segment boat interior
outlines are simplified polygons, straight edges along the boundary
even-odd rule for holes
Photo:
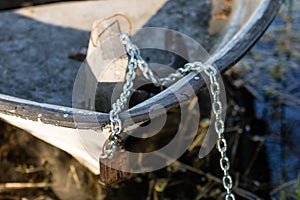
[[[110,25],[117,21],[118,25],[117,32],[125,31],[131,34],[132,39],[140,47],[149,45],[153,49],[141,51],[142,57],[148,62],[156,63],[167,59],[172,68],[179,68],[187,62],[197,61],[198,55],[193,42],[201,47],[202,61],[209,64],[214,64],[220,72],[224,72],[236,63],[259,38],[264,32],[275,16],[281,0],[211,0],[205,1],[163,0],[147,1],[131,0],[123,1],[112,0],[108,1],[82,1],[58,3],[23,8],[0,12],[0,54],[0,118],[5,121],[25,130],[47,142],[76,155],[78,160],[87,165],[97,174],[98,168],[98,162],[95,156],[89,160],[84,153],[76,153],[76,144],[55,135],[54,132],[70,138],[76,128],[96,131],[104,127],[109,121],[108,111],[112,102],[100,103],[102,94],[98,87],[102,80],[98,79],[91,70],[81,79],[77,73],[90,67],[89,57],[94,59],[99,54],[91,53],[91,40],[93,27],[100,25],[101,30],[112,31],[113,28],[105,29],[101,20],[114,16],[116,18],[109,18]],[[186,83],[190,84],[196,94],[205,84],[197,74],[191,73],[169,87],[159,90],[151,87],[144,96],[143,91],[121,116],[127,127],[131,127],[136,123],[144,122],[149,119],[149,110],[159,117],[163,108],[167,110],[191,99],[190,93],[186,95]],[[154,50],[156,45],[162,48],[180,48],[187,57],[183,59],[175,56],[175,61],[169,62],[175,55]],[[114,79],[109,76],[105,83],[114,81],[123,83],[124,75]],[[127,62],[123,57],[118,66],[126,72]],[[104,84],[100,85],[108,96],[114,92]],[[100,46],[97,51],[104,52],[113,52],[114,48],[105,49]],[[153,67],[151,69],[159,75],[164,73]],[[178,42],[167,42],[168,38],[174,39]],[[149,33],[149,42],[144,38]],[[183,35],[178,39],[175,33]],[[80,85],[76,85],[77,80],[81,80]],[[152,107],[158,103],[161,107]],[[98,145],[96,153],[102,147]],[[155,27],[150,30],[144,27]],[[180,43],[178,47],[171,45]],[[105,141],[106,136],[99,140]],[[42,136],[39,130],[44,130]],[[65,140],[58,144],[58,140]],[[160,30],[152,33],[151,30]],[[80,152],[86,151],[83,147]]]

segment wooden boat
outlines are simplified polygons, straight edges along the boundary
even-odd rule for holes
[[[99,172],[98,160],[87,152],[79,137],[76,133],[76,129],[79,125],[82,132],[86,131],[86,134],[94,134],[109,122],[109,118],[108,114],[89,110],[77,109],[71,107],[58,104],[50,104],[42,100],[29,100],[25,98],[4,94],[0,94],[0,118],[5,121],[23,129],[41,139],[66,151],[72,155],[97,175]],[[275,16],[281,4],[281,0],[234,0],[230,1],[218,0],[211,0],[208,16],[211,24],[204,29],[212,29],[204,32],[207,34],[203,38],[209,38],[214,45],[213,51],[209,52],[212,58],[206,62],[215,64],[222,73],[235,64],[255,43],[263,34]],[[77,24],[84,12],[89,12],[87,15],[90,21],[95,20],[101,17],[106,17],[117,12],[125,13],[129,18],[133,18],[132,24],[136,28],[141,27],[151,20],[155,25],[155,17],[160,14],[164,14],[164,7],[168,8],[176,5],[175,1],[156,0],[149,3],[141,3],[137,0],[130,0],[124,3],[123,1],[99,2],[91,1],[50,5],[13,11],[14,16],[16,14],[31,17],[37,13],[42,13],[39,20],[47,24],[51,18],[47,13],[57,17],[61,19],[57,26],[67,26],[68,24],[72,27],[78,28]],[[186,81],[179,81],[171,86],[178,96],[172,95],[171,90],[165,90],[151,98],[136,105],[129,110],[129,113],[134,122],[126,122],[128,127],[132,126],[136,123],[145,121],[149,119],[148,110],[155,104],[161,104],[165,109],[169,109],[177,105],[181,102],[187,101],[190,97],[183,95],[179,95],[184,93]],[[196,74],[189,74],[183,78],[188,81],[197,93],[205,83],[194,79]],[[61,7],[74,13],[64,19],[60,9]],[[90,141],[97,151],[102,148],[98,141]],[[99,16],[97,6],[103,7],[103,13]],[[152,110],[152,113],[159,115],[160,111],[157,107],[157,110]],[[121,115],[122,119],[126,121],[127,114]],[[216,32],[211,35],[219,35],[213,38],[208,32]],[[97,121],[90,119],[97,116]],[[4,15],[9,15],[13,13],[5,13]],[[73,121],[76,114],[76,122]],[[7,68],[9,74],[11,69]],[[143,12],[147,9],[151,11]],[[81,21],[81,24],[87,25]],[[216,30],[213,26],[218,27]],[[62,43],[65,41],[58,41]]]

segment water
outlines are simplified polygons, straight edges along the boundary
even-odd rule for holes
[[[263,37],[245,57],[233,70],[239,74],[239,79],[234,83],[238,86],[241,82],[255,97],[254,106],[256,117],[261,120],[267,122],[268,130],[263,134],[264,144],[266,149],[270,175],[270,183],[274,191],[273,198],[276,199],[283,194],[288,195],[284,187],[277,192],[276,188],[291,181],[296,181],[297,179],[300,167],[300,103],[300,60],[299,52],[300,32],[300,1],[285,1],[279,14],[269,29]],[[295,198],[296,192],[294,189],[289,195],[295,195],[291,199]]]

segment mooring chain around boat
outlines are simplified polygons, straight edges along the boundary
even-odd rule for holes
[[[120,135],[122,131],[122,122],[119,116],[126,104],[131,93],[131,89],[133,88],[133,82],[136,76],[136,69],[139,68],[145,78],[151,81],[156,86],[165,86],[170,85],[190,72],[195,72],[197,73],[204,72],[209,79],[210,83],[209,89],[213,97],[212,104],[212,110],[216,120],[214,124],[214,129],[218,135],[217,148],[221,156],[220,161],[220,166],[223,172],[223,179],[222,177],[223,186],[226,190],[225,200],[234,200],[235,196],[232,192],[233,183],[232,178],[229,173],[230,163],[229,159],[226,154],[227,148],[227,142],[224,136],[224,132],[225,126],[221,116],[222,116],[223,106],[220,99],[220,94],[221,92],[219,83],[217,79],[217,71],[215,67],[211,65],[204,64],[201,62],[194,62],[185,64],[183,68],[178,68],[175,72],[168,75],[167,77],[161,78],[156,77],[148,65],[143,59],[137,46],[132,43],[128,35],[122,32],[120,39],[124,46],[129,57],[128,68],[122,92],[116,102],[112,104],[112,109],[109,113],[110,121],[110,135],[104,145],[100,159],[112,159],[116,151],[122,151],[122,139]]]

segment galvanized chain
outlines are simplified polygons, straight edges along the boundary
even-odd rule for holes
[[[117,150],[118,149],[119,135],[121,133],[122,129],[122,123],[119,117],[120,112],[123,110],[126,104],[131,93],[131,91],[133,87],[133,82],[136,76],[136,69],[138,65],[138,62],[136,58],[135,60],[135,55],[139,53],[139,50],[134,46],[132,46],[126,41],[130,39],[128,37],[126,34],[122,34],[120,37],[121,42],[125,45],[127,54],[129,55],[128,68],[128,70],[126,74],[126,79],[125,84],[124,84],[122,93],[120,95],[119,99],[117,99],[115,103],[112,104],[112,110],[109,112],[110,124],[111,133],[108,139],[103,147],[102,154],[100,157],[102,159],[108,158],[112,158]]]
[[[224,134],[224,122],[221,117],[223,113],[223,106],[219,96],[221,92],[219,83],[217,79],[217,69],[211,65],[206,65],[201,62],[186,63],[182,68],[178,68],[175,72],[170,74],[166,77],[162,78],[157,78],[147,64],[141,57],[138,47],[131,42],[127,34],[122,33],[120,37],[121,42],[124,44],[126,51],[129,56],[128,71],[126,74],[126,79],[120,98],[112,105],[112,109],[109,114],[111,123],[111,134],[104,146],[101,158],[112,158],[115,152],[118,148],[119,135],[122,130],[122,123],[119,117],[120,113],[125,106],[131,93],[131,91],[136,74],[135,70],[138,67],[143,74],[143,76],[157,86],[165,86],[170,85],[190,72],[198,72],[196,73],[204,72],[207,77],[209,77],[210,84],[209,89],[212,95],[212,110],[215,117],[214,128],[218,135],[217,148],[221,155],[220,162],[220,166],[224,174],[222,179],[223,185],[226,190],[225,200],[235,200],[235,196],[232,192],[233,183],[232,178],[229,174],[230,162],[226,154],[227,148],[227,143]]]
[[[147,64],[143,59],[140,54],[140,51],[138,47],[132,43],[128,35],[123,33],[122,35],[121,33],[120,39],[125,46],[126,50],[126,51],[130,56],[136,60],[138,68],[142,72],[144,77],[152,82],[155,86],[159,86],[160,85],[159,80],[154,74]],[[131,56],[131,52],[135,53],[134,54],[134,56]]]
[[[220,94],[221,92],[219,82],[217,78],[217,72],[216,68],[211,65],[204,65],[203,63],[199,62],[194,62],[196,63],[192,63],[192,68],[196,69],[199,68],[197,71],[199,71],[203,70],[205,74],[209,77],[210,84],[209,89],[211,93],[213,98],[212,101],[212,110],[215,117],[214,127],[217,134],[218,134],[217,147],[217,148],[221,155],[220,162],[220,166],[223,172],[223,180],[222,178],[223,185],[226,190],[225,200],[234,200],[235,198],[234,194],[232,192],[233,183],[232,178],[229,173],[230,164],[229,159],[226,154],[227,148],[227,142],[224,136],[224,122],[222,118],[223,107],[222,103],[220,99]]]
[[[178,68],[174,73],[170,73],[167,77],[161,78],[159,79],[162,86],[167,86],[175,82],[179,79],[183,77],[188,73],[194,71],[198,71],[200,70],[196,65],[189,63],[185,64],[184,67],[180,68]]]

